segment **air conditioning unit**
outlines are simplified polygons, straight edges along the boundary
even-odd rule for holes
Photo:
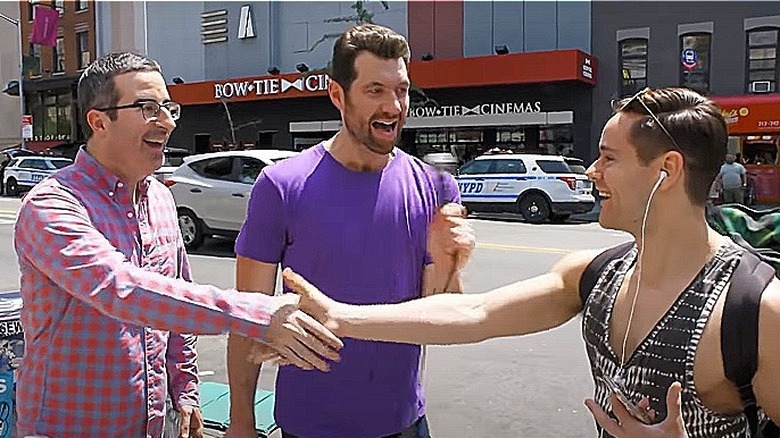
[[[750,83],[750,92],[755,93],[767,93],[772,91],[772,83],[769,81],[754,81]]]

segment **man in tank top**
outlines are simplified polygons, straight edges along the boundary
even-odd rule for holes
[[[650,437],[733,438],[750,436],[737,389],[725,376],[720,343],[720,331],[724,300],[734,270],[744,251],[709,227],[704,219],[708,191],[726,151],[727,133],[725,122],[716,104],[689,89],[646,89],[619,103],[603,131],[597,161],[587,170],[602,198],[599,220],[602,227],[630,232],[637,242],[627,254],[608,263],[584,305],[578,292],[583,271],[600,251],[575,253],[565,256],[549,273],[481,294],[441,295],[396,305],[376,306],[349,306],[329,300],[294,272],[284,272],[287,283],[304,295],[303,306],[344,337],[424,344],[470,343],[498,337],[532,333],[554,328],[584,311],[583,332],[596,389],[594,399],[585,401],[598,425],[600,435],[633,438]],[[780,347],[776,334],[780,328],[780,282],[775,278],[766,288],[761,299],[758,340],[758,368],[752,383],[759,406],[775,423],[780,422]],[[633,418],[613,393],[617,386],[649,424]]]

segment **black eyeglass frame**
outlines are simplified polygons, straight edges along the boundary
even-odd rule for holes
[[[627,100],[625,102],[618,111],[622,111],[630,104],[634,101],[638,101],[648,114],[653,120],[662,130],[678,151],[682,150],[674,138],[668,130],[656,115],[644,102],[641,98],[641,96],[651,89],[649,88],[644,88]]]
[[[158,119],[160,110],[165,109],[174,121],[179,119],[181,114],[181,106],[179,103],[172,101],[168,101],[161,104],[154,100],[138,100],[138,101],[128,104],[110,107],[96,108],[92,108],[102,112],[114,110],[137,108],[141,109],[145,120],[149,121]],[[156,105],[157,109],[154,112],[154,116],[147,118],[144,107],[150,104]],[[174,111],[168,106],[175,105],[176,111],[176,115],[174,115]]]

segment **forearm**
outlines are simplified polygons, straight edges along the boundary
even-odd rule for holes
[[[439,294],[399,304],[360,306],[340,304],[333,309],[333,317],[339,325],[339,335],[362,339],[418,344],[450,344],[473,343],[497,337],[528,334],[553,328],[569,320],[582,310],[578,295],[567,292],[563,289],[560,278],[553,274],[546,274],[532,279],[516,283],[482,294]]]
[[[478,342],[485,339],[480,333],[479,327],[485,320],[482,296],[451,293],[442,293],[398,304],[358,306],[348,305],[340,306],[336,317],[340,325],[339,335],[361,339],[420,344],[449,344]]]
[[[166,358],[166,366],[168,371],[169,387],[170,394],[177,407],[184,405],[199,406],[199,383],[196,345],[198,336],[187,334],[170,333]]]
[[[261,366],[250,362],[247,358],[254,343],[252,339],[239,335],[230,334],[228,338],[227,351],[227,362],[228,380],[230,391],[230,415],[231,423],[237,424],[242,423],[254,426],[254,402],[255,390],[260,373]]]

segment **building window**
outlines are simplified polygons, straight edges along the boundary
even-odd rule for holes
[[[65,72],[65,60],[64,37],[59,36],[57,39],[56,46],[52,52],[53,53],[52,64],[54,72]]]
[[[747,56],[748,62],[746,83],[747,81],[747,92],[773,92],[777,91],[778,71],[777,53],[778,51],[778,33],[780,29],[776,28],[760,28],[752,30],[747,33]]]
[[[71,126],[72,118],[71,105],[72,101],[70,90],[53,90],[48,94],[38,94],[33,98],[31,103],[34,125],[34,141],[40,141],[69,140],[71,135]]]
[[[620,95],[623,96],[632,95],[647,86],[647,67],[648,45],[648,39],[642,38],[625,39],[619,42],[619,61],[621,72]]]
[[[712,35],[709,33],[682,34],[680,38],[681,52],[680,85],[686,87],[703,94],[708,94],[710,87],[710,63],[711,39]]]
[[[35,17],[35,7],[37,3],[37,1],[33,0],[28,0],[27,5],[28,17],[29,21],[33,21]]]
[[[65,9],[64,0],[55,0],[55,5],[54,3],[55,8],[58,12],[61,17],[64,13]]]
[[[77,68],[80,70],[87,67],[91,61],[89,46],[88,31],[76,33],[77,57]]]
[[[77,11],[87,10],[88,5],[86,0],[76,0],[75,5],[76,12]]]

